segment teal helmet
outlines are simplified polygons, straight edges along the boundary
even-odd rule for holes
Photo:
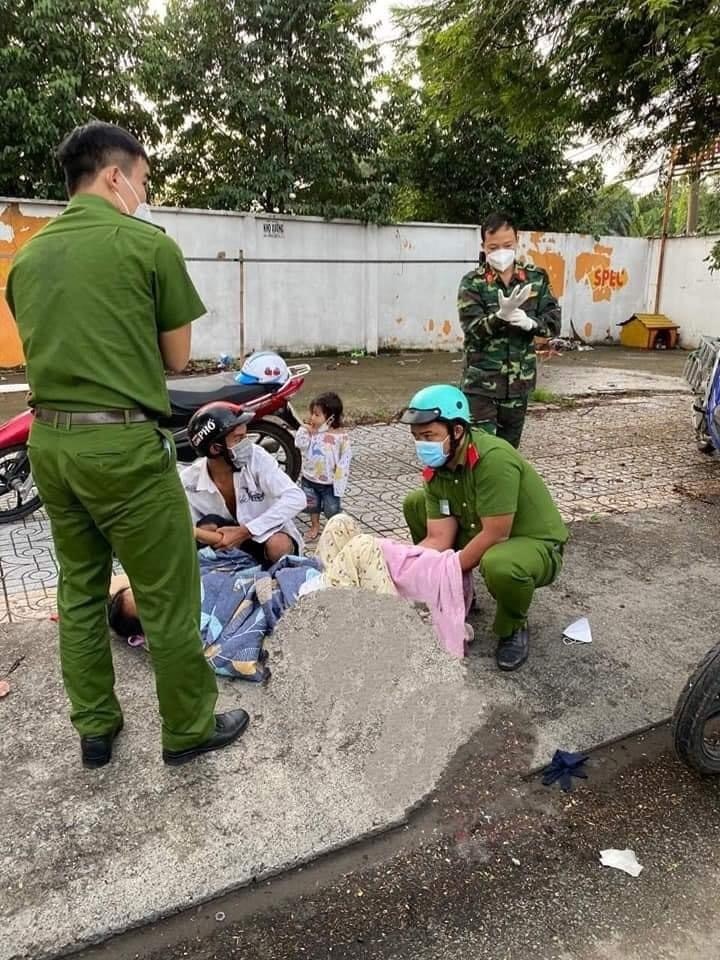
[[[457,387],[445,384],[425,387],[415,394],[401,417],[401,423],[415,425],[429,423],[436,420],[461,421],[469,425],[471,421],[469,405],[464,393]]]

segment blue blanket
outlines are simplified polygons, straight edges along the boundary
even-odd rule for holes
[[[199,553],[201,576],[201,631],[206,658],[217,674],[262,683],[270,677],[270,671],[265,663],[267,656],[263,646],[265,637],[270,634],[285,610],[295,602],[300,585],[319,568],[319,563],[311,559],[288,556],[283,558],[268,571],[262,570],[251,557],[240,549],[217,551],[205,546]]]

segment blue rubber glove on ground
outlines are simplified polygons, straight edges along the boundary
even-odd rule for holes
[[[572,777],[587,779],[587,773],[584,769],[584,765],[589,758],[588,755],[557,750],[550,764],[544,769],[542,781],[543,785],[550,786],[558,780],[562,789],[566,792],[572,791]]]

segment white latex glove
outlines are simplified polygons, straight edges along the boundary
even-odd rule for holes
[[[506,321],[510,325],[517,327],[527,332],[531,331],[537,327],[537,322],[520,309],[516,309]]]
[[[533,289],[532,284],[526,284],[525,286],[516,288],[507,297],[502,291],[498,291],[498,298],[499,308],[496,315],[507,322],[510,322],[510,317],[514,312],[519,310],[523,305],[533,294]]]

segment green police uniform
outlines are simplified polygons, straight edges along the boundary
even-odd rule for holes
[[[172,438],[157,426],[156,417],[170,412],[158,334],[185,326],[205,312],[176,244],[154,225],[123,215],[98,195],[77,194],[64,212],[19,251],[8,278],[7,297],[23,342],[35,416],[29,446],[32,471],[49,516],[59,565],[58,598],[61,663],[73,723],[81,736],[105,735],[118,728],[123,716],[116,697],[106,609],[113,551],[129,576],[154,667],[165,749],[178,751],[204,742],[215,730],[216,679],[204,657],[199,629],[201,583],[189,509],[177,472]],[[129,411],[122,422],[80,425],[63,412]]]
[[[522,434],[529,396],[536,382],[536,363],[534,338],[558,336],[561,328],[560,307],[551,292],[547,273],[539,268],[518,263],[509,284],[505,285],[499,275],[488,265],[482,265],[462,278],[458,295],[459,320],[464,332],[465,365],[462,386],[469,402],[474,423],[491,433],[495,433],[517,448]],[[529,332],[510,325],[497,317],[499,290],[506,294],[529,283],[533,288],[533,294],[522,308],[537,323],[537,327]]]
[[[474,429],[470,433],[452,463],[438,470],[425,470],[425,487],[409,494],[404,503],[404,513],[413,541],[418,544],[427,536],[427,521],[453,517],[459,522],[455,549],[461,549],[482,531],[481,518],[514,514],[510,539],[488,549],[481,559],[480,568],[488,589],[497,602],[494,630],[498,637],[505,638],[525,624],[535,588],[551,584],[561,570],[563,549],[568,537],[568,531],[543,481],[531,465],[506,442],[480,429]]]

